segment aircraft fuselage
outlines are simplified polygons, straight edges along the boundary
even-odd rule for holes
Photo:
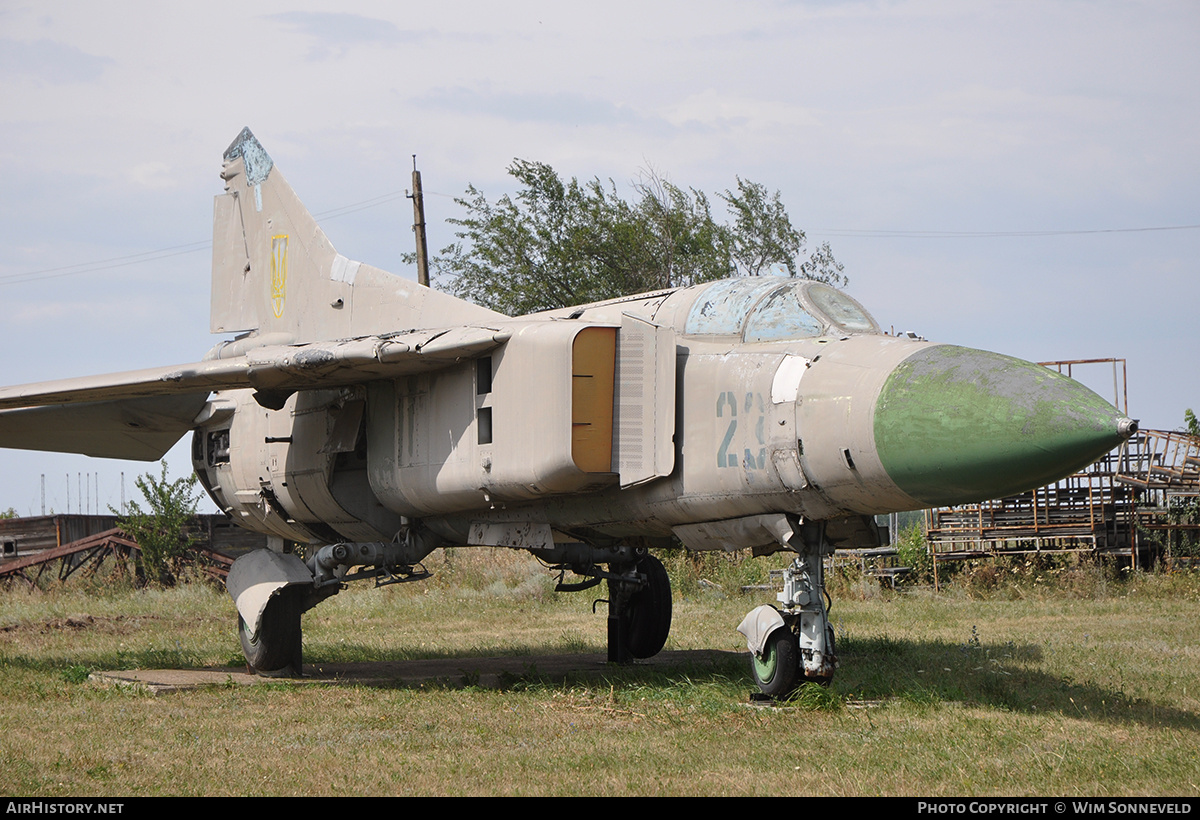
[[[818,283],[765,277],[717,283],[509,320],[506,341],[483,356],[425,373],[341,388],[296,392],[277,410],[262,407],[248,390],[217,394],[212,404],[235,407],[196,432],[196,468],[218,503],[252,528],[299,542],[381,541],[416,519],[448,544],[544,548],[556,541],[678,537],[693,549],[769,548],[772,542],[737,521],[782,513],[806,520],[832,520],[977,500],[1037,485],[1085,464],[1121,441],[1120,414],[1082,386],[1036,365],[996,354],[882,334],[867,312],[847,296]]]

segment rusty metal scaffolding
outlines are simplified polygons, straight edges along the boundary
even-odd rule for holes
[[[1184,558],[1188,564],[1195,564],[1200,550],[1200,438],[1182,433],[1149,430],[1122,446],[1117,481],[1133,490],[1135,527],[1132,557],[1137,562],[1140,549],[1158,552],[1169,562],[1181,562]]]
[[[136,572],[135,565],[140,553],[140,546],[121,529],[113,528],[51,549],[45,549],[0,563],[0,584],[9,584],[18,578],[32,587],[36,586],[45,578],[54,578],[60,582],[65,582],[78,572],[86,578],[95,576],[107,560],[110,567],[109,573],[118,577],[130,577]],[[223,582],[234,559],[207,547],[196,546],[190,549],[196,564],[210,579]]]
[[[1157,558],[1171,561],[1200,541],[1200,525],[1189,511],[1200,497],[1200,439],[1178,432],[1144,430],[1084,470],[1058,482],[1022,494],[975,504],[926,511],[926,535],[935,562],[1012,554],[1077,551],[1126,556],[1135,565],[1146,565]]]
[[[1008,554],[1078,551],[1127,557],[1135,565],[1147,565],[1155,559],[1174,560],[1200,542],[1200,524],[1194,511],[1200,500],[1200,439],[1178,432],[1147,430],[1139,433],[1085,469],[1058,482],[1019,495],[956,507],[925,511],[926,533],[936,572],[937,562]],[[1086,365],[1111,365],[1113,401],[1128,416],[1126,360],[1118,358],[1052,361],[1039,363],[1073,378],[1075,367]]]
[[[119,528],[113,528],[57,547],[7,561],[0,565],[0,581],[9,582],[18,578],[35,587],[50,568],[56,568],[57,581],[65,581],[80,570],[87,577],[94,576],[106,559],[110,559],[115,574],[122,575],[130,572],[130,560],[138,550],[138,545]]]

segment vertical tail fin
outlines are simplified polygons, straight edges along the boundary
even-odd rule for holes
[[[224,153],[221,176],[225,181],[225,193],[216,197],[214,209],[211,333],[253,332],[297,343],[464,323],[490,323],[505,317],[339,255],[253,134],[246,127]]]
[[[214,216],[213,270],[210,330],[215,333],[251,331],[286,334],[296,341],[306,341],[314,316],[323,313],[313,296],[325,296],[320,271],[328,271],[337,253],[256,138],[245,128],[224,153],[221,173],[227,191],[215,199]]]

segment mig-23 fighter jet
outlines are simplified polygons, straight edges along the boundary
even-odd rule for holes
[[[837,664],[832,631],[828,622],[822,558],[837,547],[878,544],[877,514],[990,499],[1044,485],[1083,467],[1134,433],[1136,424],[1085,387],[1041,366],[994,353],[885,334],[860,303],[828,285],[799,279],[747,276],[512,318],[474,305],[338,254],[249,129],[225,151],[214,217],[211,332],[232,335],[195,363],[0,389],[0,446],[155,461],[190,431],[194,470],[215,504],[239,524],[268,536],[270,547],[236,560],[228,579],[247,663],[263,674],[301,674],[301,613],[360,577],[383,583],[425,578],[420,561],[438,547],[482,546],[525,550],[581,579],[563,590],[608,585],[610,660],[644,658],[659,653],[668,637],[672,612],[669,576],[650,550],[680,542],[688,549],[795,553],[776,607],[758,607],[739,626],[753,654],[753,673],[763,693],[784,696],[805,680],[829,681]]]

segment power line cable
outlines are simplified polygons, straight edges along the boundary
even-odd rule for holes
[[[1200,225],[1171,226],[1078,230],[1018,231],[937,231],[903,230],[841,229],[812,230],[812,234],[852,238],[952,238],[1035,237],[1131,233],[1190,230],[1200,229]]]
[[[52,268],[9,274],[0,276],[0,286],[95,272],[166,259],[211,248],[211,240],[196,242],[106,259]],[[396,191],[358,202],[314,214],[314,219],[326,221],[388,203],[406,197],[408,191]]]
[[[1039,237],[1191,230],[1200,229],[1200,225],[1078,230],[1020,231],[948,231],[860,229],[838,228],[811,231],[812,235],[849,238],[886,238],[941,239],[1025,237]],[[166,259],[211,248],[211,239],[127,255],[58,267],[0,275],[0,286],[95,272]],[[393,191],[372,198],[314,214],[315,219],[328,221],[408,197],[408,191]],[[426,190],[426,195],[455,199],[452,195]]]

